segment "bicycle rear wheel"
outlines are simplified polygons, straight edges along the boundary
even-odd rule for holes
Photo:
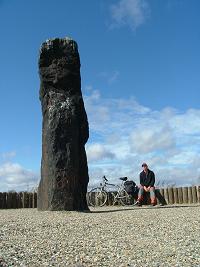
[[[118,197],[120,201],[123,206],[128,205],[132,205],[134,202],[133,196],[127,193],[126,190],[122,190],[119,192],[119,196]]]
[[[87,196],[88,202],[88,204],[94,207],[96,206],[100,206],[101,207],[105,205],[108,198],[107,192],[100,187],[95,187],[97,188],[93,188],[89,193],[88,191],[88,198]]]

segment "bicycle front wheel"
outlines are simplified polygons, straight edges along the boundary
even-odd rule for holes
[[[118,197],[120,201],[123,206],[127,205],[131,205],[133,204],[133,200],[132,196],[127,193],[126,190],[122,190],[119,192],[119,196]]]
[[[89,193],[88,191],[88,204],[94,207],[96,206],[100,206],[101,207],[105,205],[108,198],[107,192],[100,187],[95,187],[97,188],[93,188]]]

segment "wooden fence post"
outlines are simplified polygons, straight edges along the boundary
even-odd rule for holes
[[[188,202],[189,204],[193,203],[192,192],[192,187],[188,187]]]
[[[200,186],[196,186],[197,198],[198,203],[200,203]]]
[[[173,188],[174,202],[174,203],[178,204],[179,203],[178,198],[178,188]]]
[[[197,191],[196,188],[197,190],[196,186],[192,186],[192,203],[197,203]]]
[[[111,192],[108,192],[108,194],[107,205],[111,206],[113,202],[113,196]]]
[[[169,204],[174,204],[174,200],[173,189],[171,186],[169,189],[168,187],[168,196]]]
[[[162,201],[163,199],[163,203],[160,204],[166,205],[167,203],[165,198],[164,189],[165,188],[161,188],[160,191],[160,193],[163,198]]]
[[[164,188],[164,198],[167,204],[169,204],[169,199],[168,192],[168,188]]]
[[[37,193],[35,192],[33,192],[33,199],[32,203],[33,201],[32,206],[33,208],[37,208]]]
[[[7,209],[7,192],[3,192],[3,199],[4,209]]]
[[[18,194],[18,208],[23,208],[23,193],[21,192],[19,193]]]
[[[183,203],[186,204],[188,203],[188,188],[187,187],[183,187],[182,189],[183,193]]]
[[[33,193],[31,192],[28,193],[29,197],[29,200],[28,207],[31,208],[33,207]]]
[[[9,192],[7,194],[7,209],[11,209],[12,207],[12,194],[13,193]]]
[[[29,197],[27,192],[22,192],[22,208],[28,208],[29,206]]]
[[[17,208],[17,192],[13,192],[12,195],[12,208],[15,209]]]
[[[95,195],[96,193],[95,192],[91,192],[89,197],[90,197],[91,202],[94,203],[95,203],[96,206],[96,199]]]
[[[181,204],[183,203],[183,192],[182,187],[179,187],[178,190],[178,203]]]
[[[3,194],[4,193],[0,192],[0,209],[4,208],[3,207]]]

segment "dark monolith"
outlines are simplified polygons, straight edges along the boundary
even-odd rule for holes
[[[40,88],[40,97],[42,108],[43,121],[42,128],[42,151],[41,174],[41,178],[38,190],[38,210],[88,210],[86,198],[87,187],[89,179],[88,174],[87,160],[85,150],[85,145],[89,136],[88,122],[81,91],[80,64],[78,49],[76,42],[68,38],[59,39],[58,38],[45,41],[40,48],[39,65],[39,71],[41,83]]]

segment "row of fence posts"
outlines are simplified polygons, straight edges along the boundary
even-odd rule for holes
[[[161,201],[159,199],[159,194],[163,199],[164,202],[165,200],[165,204],[191,204],[200,203],[200,186],[193,186],[191,187],[180,187],[176,188],[174,187],[157,189],[157,198],[160,203]]]
[[[194,186],[190,187],[181,187],[177,188],[173,187],[167,188],[156,189],[156,195],[158,202],[159,203],[164,205],[171,204],[191,204],[200,203],[200,186]],[[0,192],[0,209],[6,209],[29,208],[37,208],[37,193],[35,192],[18,192],[20,193],[14,192]],[[109,193],[108,198],[106,205],[113,205],[113,198],[111,193]],[[146,200],[145,201],[147,205],[150,201],[148,196],[147,196]]]
[[[35,192],[18,192],[20,193],[14,192],[0,192],[0,209],[8,209],[27,208],[36,208],[37,206],[37,193]]]

